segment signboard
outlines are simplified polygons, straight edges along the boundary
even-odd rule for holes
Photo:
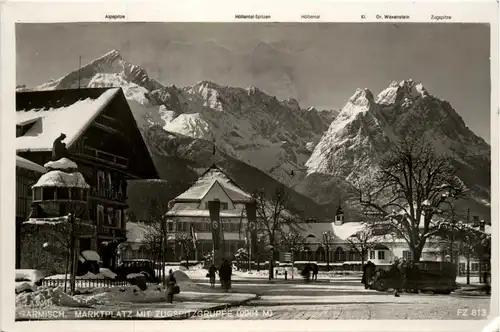
[[[292,258],[292,254],[290,252],[286,252],[284,255],[284,261],[287,262],[291,262]]]

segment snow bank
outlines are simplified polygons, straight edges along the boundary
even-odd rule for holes
[[[20,281],[22,282],[16,282],[15,285],[15,290],[16,294],[27,291],[34,291],[38,288],[37,287],[33,282]]]
[[[41,176],[35,185],[32,186],[32,188],[41,187],[52,187],[56,186],[58,187],[81,188],[89,188],[89,186],[86,182],[82,174],[78,172],[72,173],[67,173],[57,170],[53,170]]]
[[[16,275],[15,277],[16,281],[30,281],[34,283],[38,282],[45,277],[45,271],[42,271],[34,269],[16,269]]]
[[[81,301],[64,293],[60,287],[55,288],[45,287],[41,287],[36,290],[32,292],[26,292],[16,295],[16,306],[20,307],[24,307],[45,308],[57,306],[74,307],[90,307],[87,303]]]
[[[81,252],[81,256],[87,260],[90,261],[95,261],[99,262],[100,261],[100,257],[98,253],[94,251],[90,250],[86,250]]]
[[[56,161],[50,161],[45,164],[43,166],[49,170],[76,170],[78,166],[77,165],[76,163],[72,161],[67,158],[62,158]]]
[[[107,278],[103,275],[101,274],[96,274],[89,272],[81,276],[77,276],[74,278],[79,279],[103,279]],[[58,279],[62,280],[65,279],[65,275],[63,274],[58,274],[56,275],[52,275],[45,278],[46,279]],[[67,277],[68,281],[70,280],[70,276],[68,273]]]
[[[92,293],[92,295],[81,295],[76,297],[81,302],[91,305],[105,305],[120,304],[126,302],[132,303],[137,302],[143,303],[162,302],[166,300],[166,296],[165,289],[159,286],[150,288],[145,291],[140,290],[137,286],[129,286],[125,287],[111,287],[95,289]]]
[[[115,279],[117,275],[117,274],[110,270],[111,269],[105,268],[100,268],[99,273],[101,275],[107,278],[111,279]]]

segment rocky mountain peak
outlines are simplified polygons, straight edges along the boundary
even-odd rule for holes
[[[380,92],[376,100],[377,104],[384,105],[390,105],[398,103],[405,105],[409,105],[415,100],[429,96],[427,91],[422,83],[417,83],[411,79],[398,82],[394,80],[389,86],[389,87]]]
[[[374,102],[374,98],[372,92],[368,89],[360,89],[358,88],[354,94],[349,98],[348,103],[349,103],[355,106],[368,107],[368,109],[373,102]]]

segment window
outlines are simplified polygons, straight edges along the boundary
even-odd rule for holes
[[[411,261],[413,260],[413,256],[411,251],[407,250],[404,250],[403,253],[403,259],[407,261]]]
[[[115,225],[114,220],[114,213],[113,208],[107,208],[106,211],[107,218],[106,218],[108,225],[113,226]]]
[[[99,191],[103,191],[105,186],[105,175],[103,171],[98,171],[97,174],[97,190]]]
[[[472,262],[470,266],[470,271],[477,272],[479,269],[479,264],[476,262]]]
[[[375,251],[371,250],[369,254],[369,259],[375,259]]]
[[[339,247],[335,250],[335,255],[334,257],[336,262],[341,262],[345,261],[345,254],[343,249]]]
[[[377,251],[378,255],[377,254],[378,260],[385,260],[385,251]]]
[[[226,202],[220,202],[220,210],[228,210],[229,206],[228,208],[228,203]],[[205,209],[208,210],[209,208],[209,202],[205,202]]]
[[[114,211],[115,215],[114,218],[115,216],[116,227],[121,228],[122,226],[122,220],[121,216],[122,216],[121,212],[123,212],[120,210],[116,210]]]
[[[103,225],[104,223],[104,207],[102,205],[98,205],[97,208],[97,219],[98,225]]]

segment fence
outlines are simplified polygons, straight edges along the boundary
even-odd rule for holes
[[[76,287],[81,288],[88,288],[109,287],[133,286],[132,284],[126,280],[102,279],[76,279]],[[41,279],[41,285],[44,286],[55,287],[60,286],[64,286],[65,279]],[[149,286],[157,284],[148,282],[146,284]],[[67,285],[69,288],[70,282],[69,277],[67,280]]]

